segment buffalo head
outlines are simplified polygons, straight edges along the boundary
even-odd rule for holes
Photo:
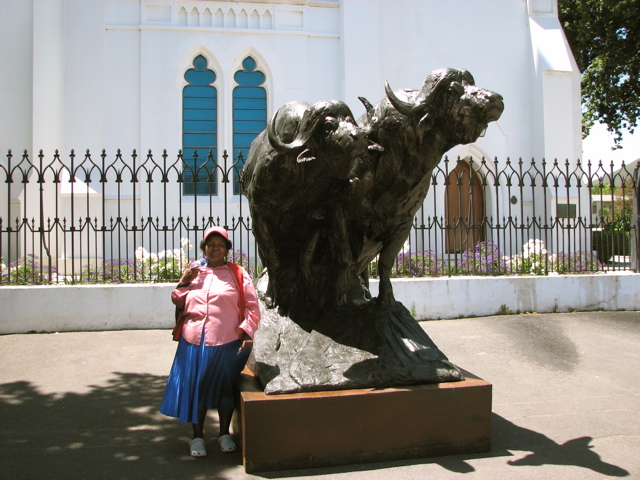
[[[349,164],[352,159],[365,156],[369,147],[369,143],[362,128],[358,127],[351,111],[344,102],[334,101],[323,101],[310,105],[300,102],[290,102],[279,109],[274,116],[267,128],[269,143],[278,153],[288,155],[295,155],[298,163],[313,161],[320,158],[324,161],[338,160],[342,165],[332,165],[332,167],[339,167],[340,173],[333,171],[327,173],[340,177],[344,177],[344,170]]]
[[[399,113],[418,120],[423,135],[437,123],[439,129],[446,131],[447,144],[452,145],[472,143],[485,131],[489,122],[499,119],[504,109],[503,97],[497,93],[476,86],[473,76],[467,71],[447,68],[433,71],[426,79],[420,91],[406,90],[396,93],[392,91],[388,83],[384,84],[388,100]]]

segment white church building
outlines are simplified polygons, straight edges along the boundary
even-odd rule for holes
[[[0,0],[0,219],[0,244],[5,260],[40,249],[37,228],[64,215],[71,224],[84,217],[97,217],[97,226],[128,216],[131,223],[157,219],[161,226],[188,215],[196,224],[205,218],[248,215],[232,178],[228,183],[222,170],[202,184],[189,176],[180,188],[175,182],[185,165],[196,167],[208,161],[205,155],[193,160],[193,152],[212,152],[212,162],[220,164],[225,150],[231,163],[240,151],[245,157],[250,143],[280,106],[292,100],[311,102],[335,99],[347,102],[357,119],[365,110],[358,97],[366,97],[372,104],[383,98],[385,79],[393,89],[419,89],[430,71],[445,67],[470,70],[478,85],[502,94],[506,110],[475,143],[457,146],[446,155],[452,160],[472,158],[480,176],[507,161],[541,162],[568,161],[573,169],[581,156],[580,75],[559,21],[556,0],[81,0]],[[537,215],[544,209],[556,213],[578,203],[578,211],[590,211],[588,195],[580,196],[572,189],[551,189],[545,196],[506,187],[484,189],[484,214],[488,216],[516,207],[521,215]],[[113,239],[99,232],[87,233],[84,257],[99,259],[113,257]],[[47,249],[55,250],[58,261],[71,256],[71,242],[49,235]],[[149,249],[163,245],[162,232],[147,236],[141,233],[128,249],[144,240]],[[21,243],[13,233],[23,218],[35,225]],[[127,174],[146,161],[144,170],[137,170],[139,186],[132,191]],[[164,181],[157,171],[173,165]],[[434,187],[433,195],[445,197],[441,185]],[[102,168],[109,182],[99,181]],[[153,183],[145,183],[144,175],[153,176]],[[71,183],[68,172],[73,171],[76,181]],[[125,175],[117,181],[116,169]],[[529,239],[519,238],[519,247]]]

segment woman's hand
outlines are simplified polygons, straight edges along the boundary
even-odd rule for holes
[[[238,353],[240,353],[244,351],[252,349],[253,345],[253,340],[244,330],[241,339],[241,345],[238,351]]]
[[[245,339],[247,340],[242,340],[242,343],[239,349],[238,353],[248,350],[252,349],[253,347],[253,340],[251,339]]]
[[[181,278],[179,282],[180,285],[187,285],[191,283],[197,276],[199,272],[199,268],[197,267],[191,267],[186,269]]]

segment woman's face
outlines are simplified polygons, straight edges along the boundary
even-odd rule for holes
[[[227,242],[221,235],[213,234],[207,238],[205,245],[205,254],[209,261],[209,267],[215,267],[220,266],[224,264],[228,253]]]

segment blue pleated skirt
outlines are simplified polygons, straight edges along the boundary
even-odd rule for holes
[[[220,346],[205,346],[204,339],[200,345],[191,344],[181,337],[177,349],[173,364],[167,382],[162,403],[160,407],[160,412],[165,415],[178,418],[180,422],[191,423],[198,423],[198,410],[224,408],[233,409],[235,405],[235,387],[238,377],[249,357],[250,350],[238,353],[241,343],[240,339]]]

